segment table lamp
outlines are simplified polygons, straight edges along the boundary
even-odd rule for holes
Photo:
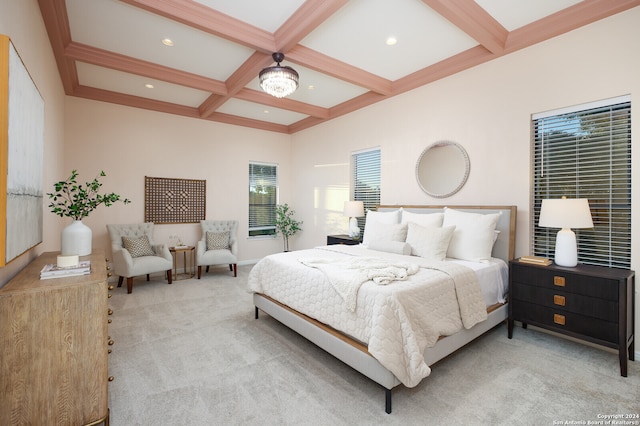
[[[556,237],[555,256],[554,262],[560,266],[573,267],[577,265],[577,246],[575,233],[569,228],[593,228],[593,223],[588,202],[588,199],[568,199],[562,196],[562,199],[544,199],[542,202],[539,221],[538,225],[542,227],[561,228]]]
[[[356,218],[364,216],[364,207],[362,201],[344,201],[344,216],[350,217],[349,226],[349,236],[352,238],[357,238],[360,234],[360,230]]]

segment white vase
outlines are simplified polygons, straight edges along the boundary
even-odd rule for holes
[[[83,256],[91,254],[92,244],[92,232],[90,228],[83,224],[81,220],[74,220],[71,224],[64,228],[61,235],[61,255],[74,255]]]

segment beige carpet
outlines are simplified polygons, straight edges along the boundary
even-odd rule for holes
[[[640,362],[630,362],[628,378],[620,377],[617,354],[570,341],[531,329],[516,328],[513,339],[507,339],[506,325],[501,325],[434,366],[432,374],[417,387],[410,389],[400,386],[393,390],[393,413],[385,414],[383,389],[263,313],[255,320],[251,296],[244,288],[251,266],[241,266],[235,279],[224,267],[211,272],[200,279],[177,281],[168,286],[159,275],[146,282],[141,278],[135,279],[133,294],[126,294],[126,286],[114,289],[110,304],[114,311],[110,334],[115,342],[109,361],[109,373],[116,378],[109,386],[112,425],[405,425],[549,425],[602,420],[603,415],[640,413]]]

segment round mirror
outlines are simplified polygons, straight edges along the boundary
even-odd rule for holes
[[[422,190],[432,197],[440,198],[444,198],[452,195],[459,191],[465,183],[468,177],[470,169],[470,164],[468,155],[464,148],[457,143],[448,141],[441,141],[428,146],[422,153],[416,165],[416,178]]]

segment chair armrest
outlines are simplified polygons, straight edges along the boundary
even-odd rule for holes
[[[167,244],[162,243],[164,244],[156,244],[152,247],[154,252],[157,256],[162,257],[171,262],[173,262],[173,257],[172,257],[167,245]]]
[[[114,269],[116,274],[120,276],[127,277],[132,276],[133,264],[133,260],[129,251],[120,246],[116,245],[112,245],[112,252]]]
[[[205,254],[206,250],[206,242],[201,240],[196,243],[196,261],[199,265],[201,257]]]

